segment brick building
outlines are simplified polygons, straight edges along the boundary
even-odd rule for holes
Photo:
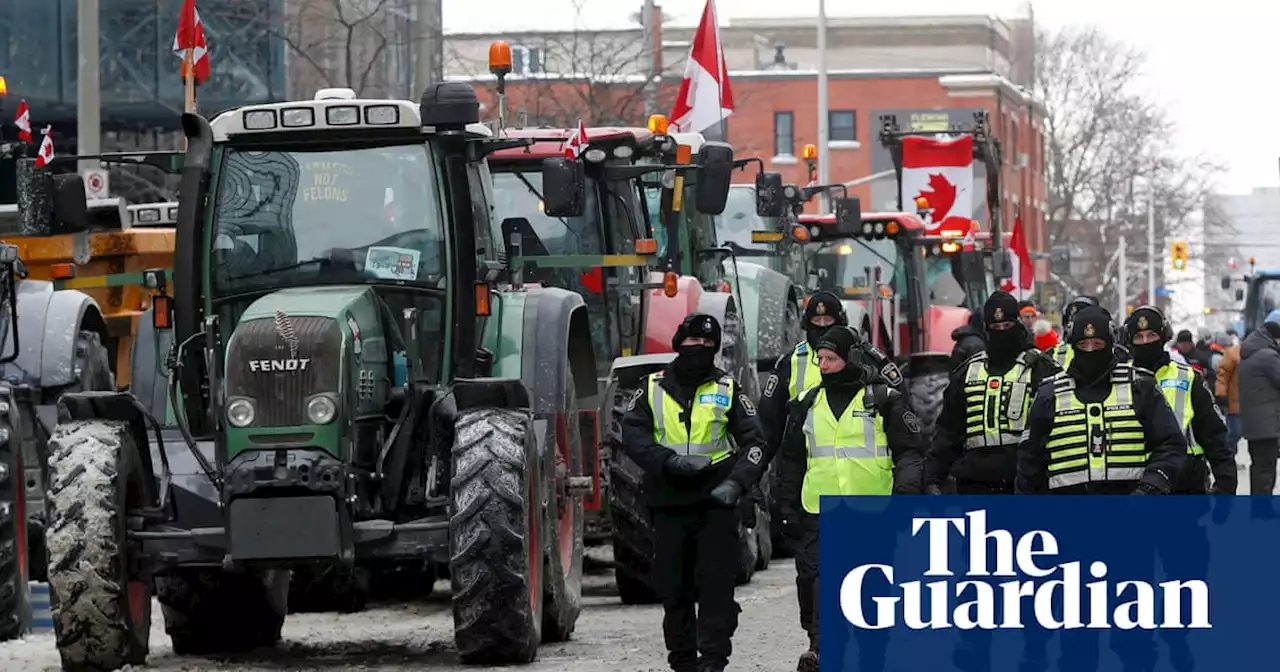
[[[1032,72],[1032,26],[1029,20],[1006,21],[986,16],[829,19],[828,37],[830,180],[850,181],[891,170],[893,162],[878,140],[881,115],[895,114],[901,128],[928,131],[972,122],[974,110],[985,110],[1003,151],[1002,209],[1007,228],[1020,213],[1033,251],[1044,250],[1045,175],[1043,121],[1045,109],[1026,92]],[[488,44],[500,38],[512,45],[514,72],[508,79],[508,124],[571,125],[580,117],[589,125],[628,123],[642,126],[648,111],[668,112],[682,72],[693,29],[667,27],[650,35],[641,29],[571,33],[471,34],[447,36],[446,71],[452,79],[476,81],[488,114],[494,115],[494,80],[485,73]],[[818,142],[816,31],[812,20],[730,20],[721,29],[736,106],[724,129],[738,156],[764,157],[767,169],[782,172],[787,182],[807,183],[806,168],[798,158],[804,145]],[[896,181],[891,172],[856,188],[867,210],[896,208]],[[985,170],[975,172],[975,196],[985,193]],[[985,198],[975,198],[975,218],[985,224]],[[1037,263],[1037,276],[1044,279],[1044,263]]]

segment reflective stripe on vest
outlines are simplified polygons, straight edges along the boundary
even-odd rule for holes
[[[1191,427],[1195,412],[1191,401],[1191,386],[1194,380],[1194,371],[1191,366],[1171,361],[1154,373],[1156,382],[1182,428],[1187,439],[1189,448],[1188,453],[1192,455],[1203,455],[1203,447],[1195,442]]]
[[[987,355],[983,352],[969,362],[964,380],[964,394],[966,409],[965,445],[967,449],[1014,446],[1020,442],[1032,396],[1029,392],[1031,373],[1031,368],[1027,365],[1025,353],[1019,354],[1013,366],[1002,376],[988,376]]]
[[[820,497],[825,496],[852,495],[889,495],[893,488],[893,463],[890,455],[882,417],[865,406],[865,388],[857,394],[838,420],[828,405],[825,387],[806,394],[814,396],[804,426],[808,458],[801,496],[804,510],[815,515],[820,511]]]
[[[1050,356],[1055,363],[1061,368],[1065,370],[1071,362],[1074,353],[1072,347],[1068,344],[1064,342],[1057,345],[1049,352]]]
[[[807,342],[802,342],[795,347],[791,356],[791,375],[789,385],[789,402],[799,399],[802,394],[819,385],[821,381],[821,371]]]
[[[648,399],[654,414],[654,441],[682,455],[705,455],[714,463],[722,461],[732,453],[728,438],[727,415],[732,402],[734,389],[733,381],[728,375],[714,381],[704,383],[698,387],[691,402],[689,422],[687,426],[680,418],[686,410],[659,385],[662,376],[661,372],[648,376]]]
[[[1104,402],[1085,404],[1075,394],[1075,381],[1063,373],[1054,377],[1055,420],[1047,446],[1049,454],[1049,489],[1054,490],[1094,482],[1141,481],[1148,458],[1143,428],[1133,408],[1133,369],[1126,365],[1119,365],[1111,376],[1112,389]]]

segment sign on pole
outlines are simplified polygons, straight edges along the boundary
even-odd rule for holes
[[[104,199],[108,197],[109,185],[107,171],[102,169],[87,169],[82,172],[82,177],[85,185],[86,195],[87,199]]]

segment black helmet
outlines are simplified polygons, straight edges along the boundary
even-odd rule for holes
[[[1069,324],[1071,319],[1080,308],[1089,307],[1096,307],[1101,305],[1095,297],[1081,295],[1069,301],[1063,308],[1062,313],[1062,319],[1065,327],[1069,330]]]

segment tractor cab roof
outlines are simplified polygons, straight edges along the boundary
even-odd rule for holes
[[[489,155],[490,161],[531,161],[564,156],[567,141],[577,129],[553,128],[509,128],[502,131],[502,137],[516,139],[533,139],[534,143],[528,146],[503,149]],[[589,127],[585,129],[589,147],[596,146],[611,151],[624,146],[631,148],[633,155],[649,151],[654,141],[654,134],[644,127],[611,127]]]

